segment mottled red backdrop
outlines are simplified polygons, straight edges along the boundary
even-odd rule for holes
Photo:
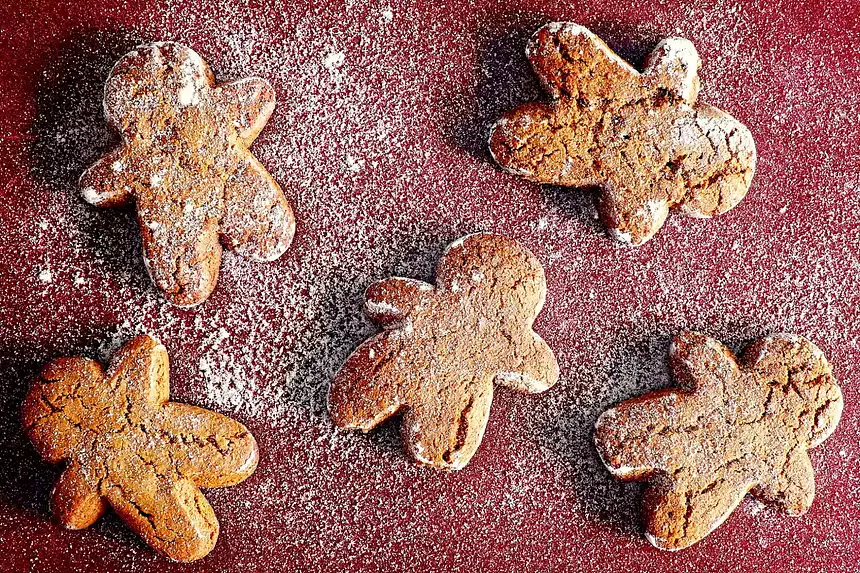
[[[860,409],[860,47],[860,4],[852,0],[812,1],[460,1],[189,2],[17,0],[0,6],[0,403],[0,565],[2,571],[518,571],[531,570],[658,571],[857,571],[860,548]],[[636,250],[619,246],[602,234],[588,193],[533,186],[494,169],[484,147],[487,124],[504,109],[541,95],[522,53],[528,34],[551,19],[584,23],[637,65],[662,37],[679,34],[694,41],[704,61],[702,99],[726,109],[751,128],[761,157],[750,195],[736,210],[712,220],[671,219],[655,240]],[[683,328],[703,329],[737,348],[766,332],[791,331],[810,337],[824,349],[842,383],[847,408],[836,434],[812,454],[819,495],[803,518],[788,518],[747,499],[718,531],[691,549],[672,554],[656,551],[642,538],[638,512],[639,484],[617,484],[601,467],[591,445],[591,426],[603,407],[669,382],[664,365],[669,336]],[[258,74],[272,81],[280,104],[253,150],[279,181],[295,207],[299,227],[293,248],[276,263],[255,263],[227,254],[215,295],[198,309],[181,310],[164,303],[146,278],[132,211],[96,210],[79,200],[74,183],[81,170],[114,142],[101,115],[101,88],[113,61],[143,40],[173,39],[188,43],[210,62],[219,80]],[[484,444],[466,470],[446,474],[412,467],[401,452],[395,420],[367,436],[336,432],[324,412],[328,381],[352,348],[373,330],[360,314],[361,292],[370,281],[393,274],[432,279],[432,265],[448,241],[477,230],[504,231],[531,248],[547,268],[550,295],[536,328],[558,353],[563,378],[554,389],[535,397],[498,390]],[[18,426],[18,407],[38,367],[57,355],[82,354],[102,359],[140,330],[157,334],[170,350],[173,398],[218,410],[246,423],[261,443],[261,463],[255,475],[238,487],[207,492],[223,527],[213,554],[193,565],[171,564],[148,549],[111,514],[84,532],[63,531],[50,520],[47,500],[58,471],[41,463]]]

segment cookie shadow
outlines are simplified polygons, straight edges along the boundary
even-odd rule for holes
[[[132,285],[142,288],[149,283],[140,255],[140,242],[133,209],[99,209],[86,204],[79,196],[77,182],[81,174],[104,153],[119,144],[119,137],[108,127],[103,110],[103,88],[111,69],[120,57],[148,39],[131,30],[95,30],[78,32],[46,52],[44,63],[35,82],[36,111],[32,129],[34,137],[27,151],[30,162],[30,177],[66,201],[71,218],[80,230],[84,248],[92,258],[104,263],[110,271],[120,274],[132,272]],[[128,260],[138,261],[131,268]]]
[[[0,348],[0,376],[5,382],[4,391],[0,400],[0,504],[10,509],[12,513],[33,515],[49,519],[48,499],[54,483],[59,474],[59,468],[44,463],[25,434],[20,421],[20,408],[31,383],[44,364],[38,359],[29,357],[37,355],[37,349],[18,346],[14,348]]]
[[[545,19],[535,16],[519,17],[516,24],[505,26],[506,30],[501,32],[492,31],[485,26],[477,31],[478,41],[476,62],[473,73],[475,80],[473,86],[464,92],[452,94],[443,103],[448,120],[442,126],[444,136],[452,144],[479,160],[493,162],[487,143],[492,125],[504,113],[522,103],[542,97],[539,84],[524,53],[527,40]]]
[[[553,453],[568,470],[565,475],[572,490],[576,505],[584,516],[626,535],[638,537],[642,535],[640,504],[645,483],[625,482],[615,479],[601,463],[593,442],[593,428],[600,414],[615,404],[656,390],[673,386],[667,362],[670,345],[675,335],[684,330],[695,330],[710,335],[727,345],[733,352],[738,353],[755,340],[782,328],[763,327],[742,317],[735,320],[720,322],[706,317],[687,325],[658,324],[654,328],[628,331],[623,334],[595,380],[582,375],[567,381],[567,385],[581,390],[569,391],[566,399],[544,419],[535,426],[535,438],[542,447]]]
[[[60,335],[64,342],[61,347],[49,347],[5,342],[0,344],[0,379],[5,380],[4,391],[0,397],[0,503],[20,511],[48,518],[48,501],[51,490],[61,468],[43,462],[21,426],[21,406],[40,370],[53,359],[62,356],[98,356],[101,342],[110,337],[111,328],[101,328],[88,333],[82,339],[72,335]]]

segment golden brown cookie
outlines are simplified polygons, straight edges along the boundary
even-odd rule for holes
[[[660,43],[647,59],[644,73],[639,73],[586,28],[572,23],[551,23],[538,30],[529,43],[527,53],[534,70],[551,97],[550,103],[525,103],[504,116],[494,125],[489,142],[491,153],[501,168],[535,182],[570,187],[599,187],[598,210],[603,223],[617,240],[638,246],[648,240],[661,228],[671,208],[693,217],[709,217],[732,209],[747,193],[755,170],[756,154],[753,138],[747,128],[727,113],[697,101],[699,87],[698,70],[701,63],[693,45],[686,39],[670,38]]]
[[[108,505],[150,546],[173,560],[192,561],[207,555],[214,546],[220,529],[214,511],[197,487],[212,488],[238,484],[252,474],[258,462],[258,446],[246,427],[224,416],[195,406],[169,402],[168,359],[166,348],[150,336],[138,336],[115,354],[107,373],[97,361],[81,358],[59,358],[45,367],[22,405],[23,428],[42,457],[50,463],[66,463],[52,494],[51,507],[56,519],[68,529],[88,528],[104,513]]]
[[[792,516],[806,513],[813,500],[815,488],[814,475],[807,450],[821,444],[836,428],[844,404],[841,391],[822,352],[804,337],[782,334],[757,341],[746,350],[739,364],[726,346],[701,334],[687,332],[675,338],[670,354],[670,365],[679,390],[662,390],[620,403],[602,414],[596,424],[595,441],[599,454],[611,473],[624,480],[649,481],[642,504],[647,538],[658,548],[677,551],[701,540],[725,520],[748,492],[761,501],[775,506]]]
[[[180,44],[165,41],[140,47],[123,57],[113,68],[105,86],[104,106],[107,120],[121,135],[122,143],[83,174],[79,183],[85,200],[96,206],[116,206],[135,200],[143,240],[144,262],[154,283],[172,303],[183,306],[204,302],[216,285],[223,245],[255,260],[274,260],[282,255],[291,242],[296,227],[292,210],[281,189],[248,149],[275,109],[275,93],[268,82],[260,78],[247,78],[216,86],[211,70],[195,51]]]
[[[369,430],[401,410],[406,410],[401,423],[401,436],[414,461],[437,468],[460,469],[467,464],[479,446],[487,423],[495,382],[523,392],[543,392],[558,380],[558,366],[552,351],[531,328],[544,303],[546,291],[544,271],[534,256],[514,240],[495,234],[474,234],[450,244],[437,266],[435,286],[415,280],[395,277],[372,284],[366,291],[365,313],[385,330],[359,346],[333,380],[329,395],[329,412],[335,424],[341,428]]]

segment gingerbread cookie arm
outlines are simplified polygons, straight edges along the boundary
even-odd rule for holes
[[[127,145],[121,145],[103,157],[85,171],[81,176],[78,183],[81,195],[86,202],[98,207],[112,207],[126,205],[133,197],[133,186],[136,179],[135,171],[131,168],[130,153]]]
[[[698,72],[702,63],[694,46],[689,40],[682,38],[667,38],[660,42],[647,58],[642,78],[651,89],[662,89],[685,101],[688,105],[692,105],[696,102],[700,86]]]
[[[229,175],[224,187],[225,211],[220,225],[221,240],[224,245],[252,259],[262,261],[271,261],[280,257],[290,245],[295,231],[295,220],[293,212],[281,188],[254,156],[244,152],[242,160],[237,163],[237,169]]]
[[[729,349],[717,340],[695,332],[684,332],[674,338],[669,354],[669,362],[676,386],[689,391],[697,390],[709,394],[722,394],[725,389],[725,383],[729,378],[737,375],[739,370],[734,356]]]
[[[177,437],[170,442],[178,447],[172,449],[171,459],[177,471],[200,487],[211,488],[235,485],[243,481],[253,473],[259,461],[259,453],[256,441],[245,426],[225,416],[197,407],[175,402],[169,402],[163,406],[163,429],[167,435]]]
[[[364,311],[368,318],[376,324],[384,328],[392,328],[398,325],[408,318],[412,313],[430,305],[434,292],[434,287],[427,283],[413,279],[398,277],[393,277],[372,283],[365,291]]]
[[[189,562],[201,558],[210,552],[216,543],[219,531],[219,525],[211,506],[197,487],[188,480],[179,480],[172,483],[163,483],[154,474],[144,472],[137,483],[114,484],[107,489],[106,496],[111,506],[121,519],[147,543],[157,551],[176,561]]]
[[[408,451],[414,460],[421,464],[441,469],[461,469],[471,460],[482,440],[488,421],[493,392],[492,384],[476,380],[469,383],[465,392],[453,394],[459,398],[459,402],[451,402],[443,396],[440,400],[426,401],[410,405],[401,423],[401,435]]]
[[[331,383],[328,399],[328,410],[333,422],[340,428],[368,431],[396,413],[403,405],[401,390],[404,383],[403,375],[398,369],[398,355],[402,350],[402,344],[389,332],[385,332],[360,345],[348,359]]]
[[[219,94],[222,100],[222,107],[226,122],[237,130],[238,137],[248,146],[254,141],[268,121],[274,110],[276,103],[275,93],[270,83],[263,78],[255,77],[250,77],[223,84],[217,88]]]
[[[80,427],[87,417],[87,406],[78,394],[77,389],[81,387],[85,388],[103,382],[105,372],[97,361],[81,358],[66,357],[57,359],[45,366],[23,402],[21,416],[22,426],[36,449],[47,462],[55,464],[69,459],[70,452],[74,451],[84,437]],[[58,440],[56,436],[63,436],[63,440]]]
[[[154,405],[166,402],[169,396],[169,361],[166,349],[157,339],[148,335],[141,335],[132,340],[115,353],[107,373],[107,378],[113,382],[118,388],[125,387],[129,398],[134,401],[143,401]]]
[[[599,455],[606,468],[616,477],[627,480],[648,480],[657,474],[670,474],[678,467],[672,451],[678,446],[679,434],[673,429],[684,425],[684,421],[678,407],[678,400],[684,398],[674,390],[663,390],[645,396],[624,401],[603,412],[595,424],[594,442]]]
[[[107,508],[107,503],[98,491],[99,483],[90,472],[85,471],[77,462],[73,462],[62,472],[51,494],[51,511],[55,518],[60,524],[69,529],[82,529],[90,526],[103,515]]]
[[[489,140],[489,146],[492,157],[501,168],[509,173],[523,177],[535,183],[580,187],[596,185],[600,182],[589,149],[590,134],[588,125],[566,125],[558,122],[558,116],[568,111],[560,109],[553,109],[544,103],[532,102],[520,106],[504,115],[492,128]]]
[[[591,100],[615,99],[628,93],[634,93],[639,84],[639,72],[616,54],[599,38],[586,28],[571,22],[554,22],[541,27],[532,37],[527,47],[526,53],[536,74],[552,97],[556,99],[563,96],[576,99]]]

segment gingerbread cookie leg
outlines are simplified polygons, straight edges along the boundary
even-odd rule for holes
[[[126,205],[133,197],[134,172],[135,166],[131,160],[131,155],[127,147],[123,146],[104,156],[82,174],[79,180],[79,186],[83,199],[94,206],[103,207],[112,207]],[[118,177],[117,174],[125,172],[126,177]]]
[[[379,340],[372,340],[363,344],[350,356],[333,381],[328,395],[329,411],[334,423],[341,428],[368,431],[398,411],[402,405],[399,388],[402,381],[397,371],[398,366],[395,362],[395,358],[400,348],[399,342],[386,337]]]
[[[149,545],[161,553],[177,561],[192,561],[207,555],[215,545],[219,531],[219,525],[211,506],[199,490],[190,482],[181,480],[169,485],[158,482],[149,472],[141,471],[123,486],[115,485],[107,488],[105,495],[110,504],[123,521]]]
[[[408,451],[415,461],[428,466],[455,470],[464,467],[473,456],[481,442],[487,425],[493,392],[491,382],[476,380],[466,384],[459,403],[427,402],[418,406],[410,406],[401,423],[401,432]]]
[[[292,241],[295,229],[295,219],[291,208],[279,186],[263,167],[252,155],[248,154],[244,159],[238,162],[236,171],[230,174],[225,184],[225,212],[221,222],[221,239],[225,246],[255,260],[270,261],[277,259],[286,251]]]
[[[218,233],[218,219],[192,202],[167,198],[162,202],[152,205],[140,203],[139,215],[145,267],[152,280],[170,302],[178,306],[194,306],[204,301],[215,288],[221,263],[222,251]],[[178,218],[185,221],[184,228],[171,228],[171,221]]]
[[[60,524],[69,529],[81,529],[89,527],[103,515],[107,508],[107,503],[99,492],[98,488],[103,474],[95,475],[94,469],[86,469],[77,463],[71,463],[61,474],[51,494],[51,510],[55,518]]]
[[[666,198],[652,198],[643,204],[637,199],[638,193],[622,187],[615,187],[611,190],[599,195],[597,209],[602,222],[612,236],[620,242],[636,245],[640,245],[650,240],[657,231],[663,226],[669,213],[669,205]]]
[[[647,539],[656,547],[671,551],[681,550],[699,541],[716,528],[726,519],[742,500],[751,486],[749,474],[741,470],[728,468],[719,475],[713,482],[694,489],[685,488],[676,481],[666,478],[667,485],[659,484],[660,478],[646,489],[642,504]]]
[[[797,516],[806,513],[811,506],[815,495],[815,488],[814,473],[809,456],[804,452],[795,450],[790,453],[789,458],[780,471],[774,471],[762,476],[759,483],[750,493],[764,503],[771,504],[791,515]],[[777,463],[774,468],[780,467]]]

